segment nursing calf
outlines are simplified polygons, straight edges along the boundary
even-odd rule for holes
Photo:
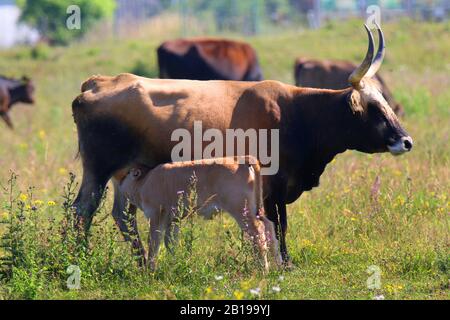
[[[127,175],[119,181],[119,189],[130,201],[134,205],[143,210],[145,215],[150,221],[150,230],[148,260],[151,269],[155,268],[158,251],[163,233],[166,247],[169,247],[178,230],[177,219],[184,218],[185,212],[177,212],[176,207],[181,198],[185,205],[189,205],[187,195],[192,177],[195,177],[195,189],[197,201],[193,204],[200,215],[209,218],[219,210],[227,211],[236,221],[240,227],[251,239],[256,250],[260,255],[267,272],[269,265],[267,255],[269,247],[277,263],[281,263],[281,257],[278,253],[278,245],[273,224],[265,217],[262,199],[262,187],[259,164],[255,158],[248,156],[231,158],[222,158],[162,164],[151,170],[142,166],[132,166]]]

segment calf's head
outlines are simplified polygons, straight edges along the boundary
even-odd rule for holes
[[[348,96],[348,103],[351,110],[351,120],[349,124],[352,128],[352,142],[353,148],[359,151],[370,153],[381,152],[389,152],[394,155],[399,155],[411,151],[413,144],[413,140],[401,126],[397,117],[390,105],[383,96],[378,82],[372,79],[382,64],[385,52],[384,37],[381,28],[377,25],[379,37],[379,47],[376,55],[374,58],[374,40],[369,28],[365,26],[369,39],[369,47],[365,58],[361,65],[350,75],[349,81],[353,89]]]

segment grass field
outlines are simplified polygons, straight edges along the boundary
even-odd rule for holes
[[[129,245],[124,243],[109,214],[112,203],[110,191],[101,210],[97,213],[88,247],[75,243],[67,201],[73,198],[74,185],[68,186],[70,171],[76,174],[75,183],[81,180],[81,164],[75,157],[77,149],[76,129],[71,117],[71,102],[79,91],[80,83],[93,74],[113,75],[132,71],[156,77],[155,48],[164,37],[161,33],[127,40],[90,40],[64,48],[20,48],[0,52],[0,74],[17,76],[26,74],[32,77],[37,87],[37,103],[34,107],[16,106],[11,113],[17,130],[11,131],[0,123],[0,205],[3,267],[0,276],[0,299],[121,299],[125,298],[138,299],[259,299],[370,299],[379,294],[388,299],[448,299],[450,263],[449,249],[450,179],[449,145],[450,121],[450,24],[418,24],[406,20],[384,25],[387,44],[387,56],[381,71],[398,99],[405,105],[406,115],[403,124],[416,142],[413,151],[405,156],[367,155],[350,151],[337,157],[327,168],[321,179],[321,185],[289,207],[288,245],[295,267],[289,271],[275,270],[264,276],[248,256],[248,247],[241,241],[238,227],[224,213],[213,221],[194,220],[185,222],[180,245],[173,256],[161,251],[158,271],[153,274],[140,270],[132,258]],[[293,83],[293,61],[298,56],[362,60],[366,49],[366,35],[359,20],[328,26],[318,31],[289,32],[246,38],[258,51],[265,77]],[[69,290],[66,285],[68,265],[78,265],[81,270],[81,290]],[[368,269],[373,264],[381,269],[381,288],[372,290],[367,287]],[[141,234],[148,235],[146,226],[141,216]],[[19,176],[11,182],[12,172]]]

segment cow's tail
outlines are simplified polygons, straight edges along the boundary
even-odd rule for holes
[[[83,108],[82,95],[79,95],[73,100],[72,105],[72,113],[74,121],[77,127],[78,139],[78,145],[77,152],[75,156],[75,158],[77,161],[80,157],[81,150],[80,141],[79,115]]]
[[[72,105],[72,115],[75,123],[77,127],[78,137],[78,149],[74,159],[79,159],[81,151],[80,138],[80,119],[83,113],[85,113],[87,109],[83,98],[83,93],[89,90],[91,90],[97,87],[97,82],[102,77],[98,75],[94,75],[82,83],[81,88],[81,93],[73,100]]]

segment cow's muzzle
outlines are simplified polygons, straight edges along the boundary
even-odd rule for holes
[[[413,146],[413,139],[409,136],[403,136],[394,143],[390,145],[388,145],[388,149],[391,154],[394,155],[400,155],[407,152],[411,151],[411,150]]]

